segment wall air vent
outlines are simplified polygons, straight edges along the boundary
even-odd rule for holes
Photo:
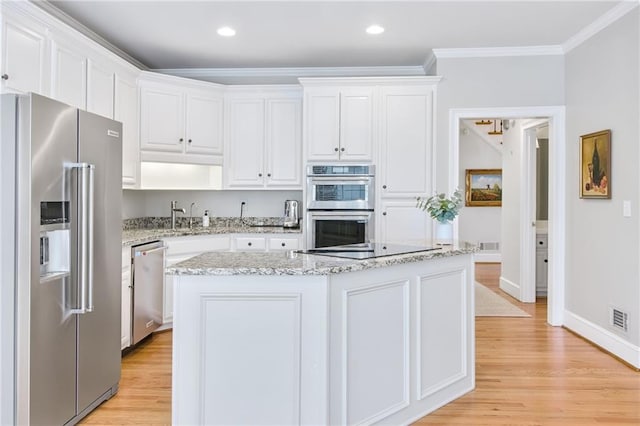
[[[500,249],[500,243],[498,242],[479,242],[479,247],[481,251],[499,251]]]
[[[628,313],[623,311],[616,308],[610,307],[610,323],[613,327],[622,331],[627,332],[628,328]]]

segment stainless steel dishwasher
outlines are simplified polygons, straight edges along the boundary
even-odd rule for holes
[[[131,345],[134,345],[158,328],[162,323],[163,290],[166,247],[162,241],[155,241],[132,247],[132,315],[131,333],[132,337]]]

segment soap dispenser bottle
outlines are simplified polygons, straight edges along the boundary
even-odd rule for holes
[[[209,227],[210,221],[209,212],[208,210],[204,210],[204,213],[202,219],[202,226],[205,227]]]

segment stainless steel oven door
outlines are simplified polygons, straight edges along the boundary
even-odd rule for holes
[[[363,210],[373,210],[375,201],[375,188],[373,176],[357,176],[329,177],[307,176],[307,209],[340,209]]]
[[[359,243],[368,243],[373,240],[374,228],[374,213],[371,211],[307,211],[307,227],[306,245],[307,249]]]

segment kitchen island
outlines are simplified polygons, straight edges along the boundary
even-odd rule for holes
[[[473,245],[457,243],[438,250],[388,256],[366,260],[346,259],[292,252],[266,253],[215,252],[205,253],[168,268],[166,273],[175,275],[172,408],[174,424],[292,424],[321,425],[386,423],[407,424],[474,389],[474,370]]]

